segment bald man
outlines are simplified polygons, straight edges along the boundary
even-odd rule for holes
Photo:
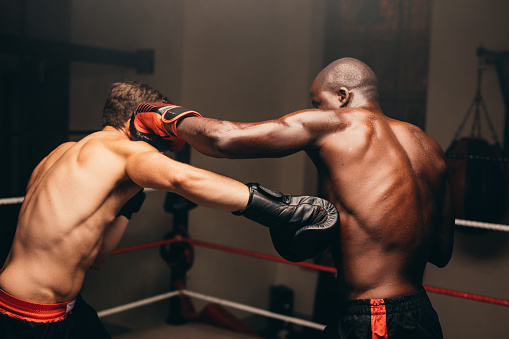
[[[330,64],[318,74],[311,88],[312,109],[301,110],[273,120],[253,123],[242,123],[195,117],[184,118],[175,128],[170,128],[165,119],[164,107],[158,110],[162,132],[185,141],[202,153],[213,157],[240,158],[282,157],[304,150],[317,167],[323,195],[336,206],[340,214],[340,230],[331,240],[333,258],[338,272],[337,280],[340,299],[340,314],[325,330],[326,338],[443,338],[439,320],[422,286],[423,275],[427,262],[444,268],[452,254],[454,216],[448,186],[447,169],[443,152],[438,143],[416,126],[389,118],[383,113],[379,104],[377,77],[373,71],[361,61],[351,58],[342,58]],[[134,117],[135,125],[143,131],[154,130],[141,115]]]
[[[263,190],[269,190],[257,184],[246,185],[233,179],[172,160],[149,143],[131,140],[129,128],[131,114],[137,105],[146,101],[156,101],[166,105],[170,103],[160,92],[143,83],[129,81],[114,84],[106,101],[103,116],[103,129],[87,136],[78,142],[68,142],[58,147],[38,164],[31,176],[18,220],[16,232],[10,252],[0,274],[0,339],[36,338],[76,338],[90,339],[110,337],[98,318],[96,313],[79,295],[87,270],[91,267],[100,268],[121,239],[132,213],[138,211],[143,201],[142,187],[177,193],[202,206],[228,211],[237,211],[248,217],[255,215],[275,234],[307,233],[308,229],[333,227],[337,220],[337,211],[328,201],[313,197],[263,194]],[[148,141],[157,146],[177,151],[185,145],[181,140],[167,140],[153,139]]]

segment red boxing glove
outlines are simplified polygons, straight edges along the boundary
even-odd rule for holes
[[[177,125],[178,121],[186,117],[193,116],[201,117],[200,114],[192,110],[179,106],[160,103],[145,103],[138,106],[133,113],[131,119],[130,130],[131,134],[135,139],[145,141],[151,144],[160,150],[168,150],[176,152],[183,148],[186,142],[178,136],[177,129]],[[169,126],[169,132],[167,129]]]

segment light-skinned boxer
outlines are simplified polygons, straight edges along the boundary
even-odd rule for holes
[[[291,254],[299,258],[309,253],[291,250],[293,242],[299,243],[301,234],[320,232],[326,238],[334,231],[338,215],[334,206],[322,198],[284,195],[264,188],[258,184],[247,185],[230,178],[176,161],[166,156],[157,148],[146,142],[132,140],[129,129],[129,120],[135,107],[142,102],[151,101],[169,104],[169,100],[146,84],[134,82],[124,82],[113,85],[104,108],[102,130],[91,134],[76,142],[68,142],[58,147],[38,164],[31,176],[21,209],[11,249],[0,274],[0,339],[35,338],[110,338],[94,309],[85,303],[79,294],[87,271],[90,267],[101,267],[120,241],[132,213],[138,211],[143,201],[143,187],[176,193],[199,205],[231,212],[240,211],[247,216],[269,220],[270,230],[283,237]],[[177,151],[185,144],[177,140],[158,140],[156,146]],[[317,252],[321,248],[307,248]]]

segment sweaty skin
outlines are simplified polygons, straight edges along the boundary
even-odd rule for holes
[[[323,196],[334,204],[340,213],[340,230],[337,238],[332,243],[333,258],[338,272],[338,280],[343,297],[349,299],[374,298],[392,298],[417,292],[422,289],[423,272],[428,261],[442,268],[451,260],[454,218],[448,189],[446,164],[440,145],[416,126],[389,118],[383,114],[377,101],[368,100],[354,90],[343,88],[335,93],[323,88],[316,80],[311,89],[311,96],[316,109],[303,110],[272,120],[256,123],[237,123],[205,118],[186,117],[178,126],[179,136],[200,152],[213,157],[240,158],[280,157],[304,150],[312,160],[318,170]]]
[[[19,215],[17,227],[11,250],[0,275],[0,288],[13,296],[32,302],[46,304],[65,302],[74,299],[80,291],[87,270],[93,266],[100,266],[119,242],[127,225],[127,220],[124,216],[116,217],[122,206],[143,187],[175,192],[202,206],[229,211],[239,210],[246,207],[250,195],[247,186],[232,179],[175,161],[163,155],[147,143],[130,141],[127,123],[121,131],[109,126],[76,142],[65,143],[57,148],[36,167],[29,181],[26,195]]]

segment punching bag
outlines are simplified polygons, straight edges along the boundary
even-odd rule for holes
[[[446,152],[452,196],[456,214],[456,218],[469,220],[495,223],[499,221],[504,212],[505,184],[503,165],[508,165],[496,160],[503,156],[499,144],[489,144],[485,139],[469,137],[453,141]]]

